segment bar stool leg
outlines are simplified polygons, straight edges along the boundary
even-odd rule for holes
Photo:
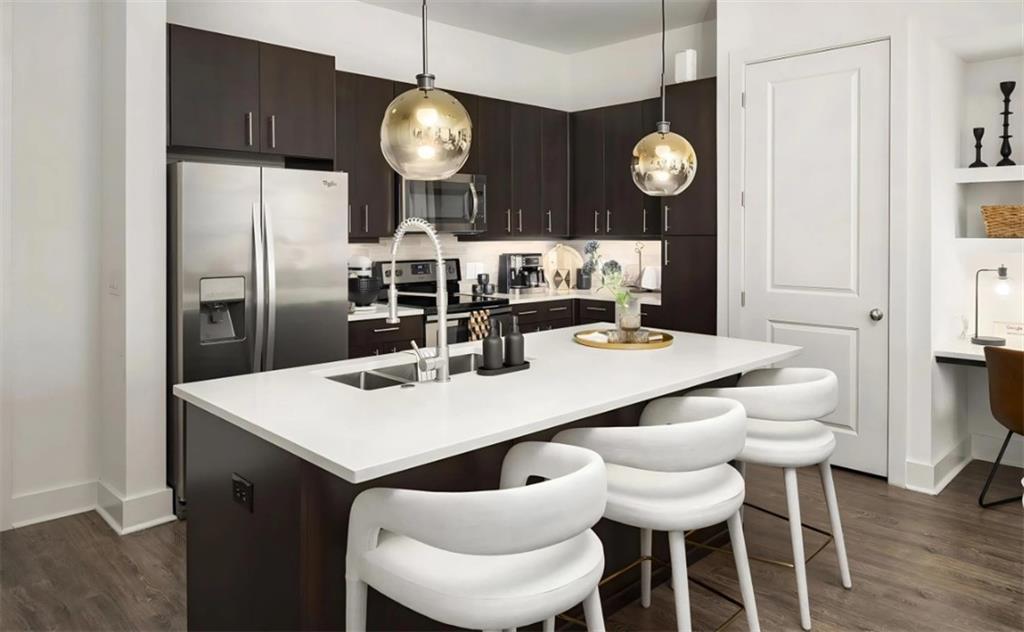
[[[691,632],[692,628],[689,601],[685,543],[685,534],[679,531],[668,533],[670,552],[671,570],[677,622],[677,628],[679,632]]]
[[[797,472],[795,468],[785,468],[784,472],[786,491],[789,523],[792,543],[794,568],[796,577],[800,612],[801,625],[804,630],[811,630],[811,624],[803,542],[800,511]]]
[[[740,590],[748,624],[749,632],[759,632],[760,629],[746,548],[742,524],[739,511],[728,518],[728,524]]]
[[[641,557],[645,558],[641,563],[641,604],[643,608],[649,608],[651,601],[651,584],[652,562],[650,558],[652,554],[652,529],[641,529]]]
[[[542,632],[555,632],[555,617],[550,617],[543,622]]]
[[[599,591],[596,587],[585,600],[583,605],[585,618],[587,625],[588,632],[605,632],[605,625],[600,598]]]
[[[346,579],[346,629],[350,632],[361,632],[366,630],[367,584],[357,579]]]
[[[853,588],[849,568],[836,493],[829,460],[819,464],[820,474],[830,519],[832,533],[834,540],[842,584],[847,589]]]
[[[746,468],[746,462],[736,460],[734,463],[735,467],[741,476],[744,480],[744,484],[745,486]],[[744,515],[744,505],[741,505],[739,512],[739,515],[742,521]]]

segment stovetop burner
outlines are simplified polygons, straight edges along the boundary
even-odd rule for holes
[[[510,304],[507,298],[481,296],[474,296],[470,294],[456,293],[449,293],[448,298],[448,313],[455,313],[466,312],[481,309],[486,309],[506,307]],[[398,302],[401,306],[423,309],[427,315],[436,314],[436,301],[434,297],[426,296],[413,296],[399,295]]]
[[[380,300],[387,302],[387,289],[393,277],[399,292],[411,292],[434,293],[437,286],[436,275],[436,262],[429,260],[405,260],[396,262],[394,271],[389,262],[378,261],[374,263],[374,274],[381,282]],[[463,313],[475,310],[508,308],[509,299],[490,296],[477,296],[460,292],[461,270],[458,259],[445,259],[445,275],[448,294],[448,313]],[[398,305],[421,309],[428,315],[436,315],[436,299],[432,296],[414,296],[399,294]]]

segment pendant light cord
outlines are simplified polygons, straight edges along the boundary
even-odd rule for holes
[[[427,43],[427,1],[423,0],[422,5],[422,50],[423,72],[424,76],[428,74]]]
[[[665,33],[666,29],[665,10],[665,0],[661,1],[661,20],[662,24],[661,35],[661,89],[661,121],[666,121],[665,112],[666,109],[665,104]]]

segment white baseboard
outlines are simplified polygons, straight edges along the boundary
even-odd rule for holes
[[[97,480],[73,485],[14,496],[11,502],[11,528],[18,528],[83,512],[95,510],[118,535],[124,535],[176,520],[172,510],[172,492],[169,487],[125,498]]]
[[[1005,435],[997,437],[974,433],[971,437],[971,458],[990,462],[994,462],[1004,439]],[[1024,467],[1024,438],[1019,435],[1014,435],[1000,463],[1017,467]]]
[[[97,485],[95,480],[51,489],[13,496],[11,500],[11,527],[16,528],[63,517],[95,509],[97,505]]]
[[[941,492],[971,460],[972,448],[972,437],[968,435],[955,445],[942,457],[932,464],[910,461],[906,461],[906,488],[915,491],[935,495]]]

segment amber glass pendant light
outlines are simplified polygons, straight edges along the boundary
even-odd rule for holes
[[[472,123],[469,114],[458,100],[444,91],[434,88],[435,77],[427,71],[427,13],[426,0],[422,1],[422,45],[423,73],[416,75],[417,87],[404,92],[392,101],[385,112],[380,128],[381,150],[389,165],[402,177],[413,180],[440,180],[452,176],[461,169],[470,153]]]
[[[665,1],[662,0],[661,79],[661,119],[656,126],[656,131],[643,137],[633,149],[631,168],[632,177],[637,187],[647,195],[660,197],[676,195],[684,190],[692,183],[697,167],[696,153],[690,143],[683,137],[670,131],[670,124],[665,118]]]

